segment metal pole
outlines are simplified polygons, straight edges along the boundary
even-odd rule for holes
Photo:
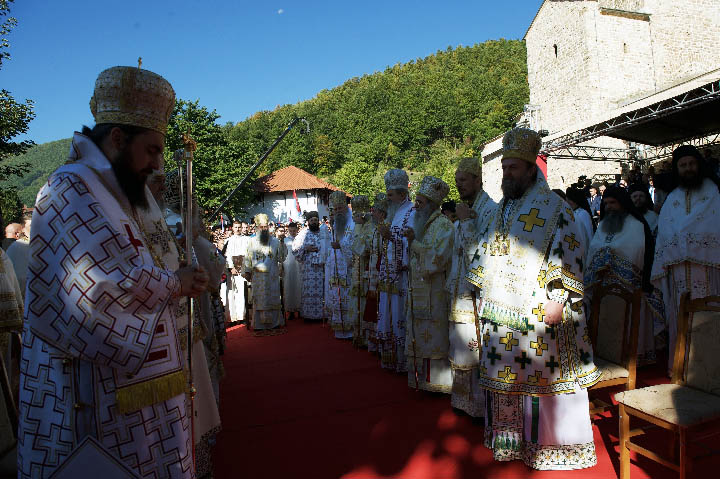
[[[306,128],[305,132],[309,132],[309,124],[305,118],[294,118],[288,125],[286,128],[270,147],[257,161],[232,191],[208,218],[208,221],[212,220],[222,209],[227,203],[244,184],[255,171],[289,132],[294,125],[299,121],[305,122]]]
[[[338,275],[337,258],[337,250],[333,246],[334,258],[334,267],[335,277],[337,284],[337,292],[339,301],[341,325],[343,334],[345,333],[342,306],[341,288],[340,283],[340,279]],[[338,242],[337,241],[336,236],[336,229],[337,228],[333,227],[332,234],[334,243]]]
[[[411,316],[412,336],[413,358],[414,371],[415,381],[415,388],[417,392],[419,389],[419,384],[417,362],[416,338],[415,333],[416,328],[413,301],[412,276],[412,258],[410,258],[408,269],[408,288],[410,312]]]
[[[183,138],[185,145],[184,155],[186,162],[186,186],[185,190],[187,204],[185,209],[186,215],[183,219],[185,222],[184,226],[185,244],[185,253],[188,266],[193,266],[193,183],[192,167],[193,153],[195,145],[188,132],[188,134]],[[194,302],[192,298],[188,296],[188,324],[187,328],[188,332],[188,343],[187,347],[190,405],[191,409],[190,413],[191,415],[190,419],[192,440],[192,457],[194,468],[196,468],[196,453],[194,433],[195,429],[195,418],[194,401],[197,391],[194,385],[193,368],[193,359],[194,327],[193,323],[194,311]]]

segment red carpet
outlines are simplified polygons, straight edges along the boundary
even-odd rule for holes
[[[417,392],[407,387],[407,377],[382,370],[376,357],[363,350],[356,350],[349,341],[335,340],[329,328],[296,320],[289,322],[287,335],[255,337],[242,326],[229,332],[224,363],[227,374],[221,386],[221,414],[223,425],[214,453],[216,478],[262,479],[266,478],[371,479],[549,478],[554,477],[594,479],[619,477],[618,454],[616,450],[618,423],[616,416],[596,420],[594,431],[598,458],[597,466],[583,471],[543,472],[531,470],[519,462],[497,463],[482,445],[482,427],[473,425],[468,417],[458,417],[451,410],[449,396]],[[641,457],[633,466],[632,479],[678,478],[676,473]],[[693,477],[713,477],[709,470],[720,466],[716,456],[698,462]],[[656,382],[661,368],[640,372],[640,381]]]

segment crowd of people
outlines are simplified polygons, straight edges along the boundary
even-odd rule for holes
[[[210,451],[221,425],[218,404],[227,326],[243,322],[258,335],[281,334],[288,319],[329,324],[335,336],[377,355],[379,367],[407,376],[408,387],[448,396],[453,409],[484,426],[485,445],[498,461],[521,460],[534,470],[584,469],[596,463],[587,389],[603,378],[590,340],[588,318],[596,286],[612,283],[643,292],[637,356],[641,365],[656,362],[662,349],[672,365],[680,295],[689,291],[694,298],[720,293],[719,231],[720,195],[716,166],[691,145],[676,148],[662,186],[637,171],[611,185],[582,180],[565,191],[551,190],[536,163],[541,137],[529,128],[514,128],[503,137],[501,199],[497,203],[483,189],[481,160],[461,158],[454,175],[460,201],[446,202],[451,187],[441,179],[426,175],[411,196],[408,173],[394,168],[384,175],[385,190],[371,197],[335,191],[329,197],[329,219],[322,221],[317,211],[305,211],[303,223],[274,224],[266,213],[208,233],[196,204],[191,224],[183,225],[181,187],[177,171],[165,173],[162,158],[165,130],[175,101],[171,85],[159,75],[138,68],[114,67],[100,73],[90,105],[97,125],[73,136],[69,161],[52,174],[39,193],[32,217],[7,225],[0,266],[0,338],[5,429],[17,427],[17,468],[19,477],[42,477],[80,469],[129,471],[142,477],[211,477]],[[185,234],[193,236],[193,251],[185,251]]]

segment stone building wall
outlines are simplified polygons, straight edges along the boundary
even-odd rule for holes
[[[539,106],[537,129],[545,129],[550,133],[565,132],[606,118],[608,112],[633,100],[650,95],[686,80],[720,68],[720,0],[546,0],[540,8],[526,35],[530,104]],[[581,175],[593,176],[621,173],[624,166],[616,162],[565,160],[550,157],[548,161],[548,177],[551,187],[565,189]],[[627,148],[626,142],[603,136],[587,144],[616,148]],[[500,175],[499,159],[489,159],[484,177],[495,183],[495,176]],[[493,147],[489,144],[482,153],[492,158]]]
[[[527,50],[528,78],[531,104],[540,106],[540,125],[551,132],[561,130],[569,124],[574,124],[596,112],[594,103],[587,98],[597,95],[596,66],[587,32],[595,30],[592,24],[592,11],[596,6],[595,2],[574,1],[562,2],[546,1],[541,7],[525,38]]]
[[[651,22],[656,84],[659,91],[674,84],[720,68],[720,0],[644,0],[651,15]]]

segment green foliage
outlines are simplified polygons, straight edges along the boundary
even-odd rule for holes
[[[254,140],[264,150],[294,116],[304,116],[311,124],[311,134],[288,137],[278,147],[262,168],[266,173],[292,164],[330,180],[353,195],[382,189],[381,175],[389,168],[404,167],[420,178],[426,173],[441,177],[452,186],[450,198],[458,199],[454,184],[454,168],[459,158],[476,154],[482,144],[509,129],[529,98],[525,47],[522,41],[498,40],[467,47],[449,48],[423,59],[389,67],[382,72],[351,79],[334,89],[321,91],[311,100],[258,113],[235,125],[229,135],[234,140]]]
[[[166,139],[166,169],[174,168],[173,151],[182,148],[182,134],[189,129],[197,144],[194,167],[198,197],[203,207],[212,208],[219,204],[295,117],[304,117],[311,123],[310,135],[289,133],[225,210],[235,216],[255,197],[250,184],[257,177],[291,164],[323,178],[352,194],[373,194],[384,189],[382,180],[386,169],[398,167],[407,168],[415,185],[427,174],[443,178],[451,187],[450,198],[458,199],[454,183],[454,169],[460,157],[476,155],[483,143],[509,129],[529,98],[525,44],[521,41],[498,40],[467,47],[449,48],[423,59],[395,65],[380,72],[349,80],[334,89],[321,91],[311,100],[256,113],[238,124],[218,124],[219,115],[194,101],[179,100],[171,118]],[[29,205],[49,173],[62,163],[68,152],[67,140],[37,146],[8,161],[8,165],[23,161],[30,162],[34,169],[22,180],[9,180],[4,183],[19,188],[22,200]]]
[[[375,193],[380,190],[375,177],[376,167],[372,162],[359,158],[355,158],[346,162],[335,174],[333,178],[334,184],[344,191],[353,195],[366,195],[372,199]]]
[[[19,198],[16,190],[12,188],[4,188],[0,190],[0,215],[4,222],[3,227],[9,223],[15,222],[22,223],[21,219],[23,211],[23,205]]]
[[[0,178],[4,179],[21,176],[29,171],[28,163],[15,162],[12,166],[6,163],[9,158],[22,154],[32,146],[34,142],[27,140],[16,142],[11,140],[17,136],[27,132],[30,121],[34,118],[33,105],[32,100],[18,103],[6,89],[0,89]],[[10,58],[9,50],[10,44],[6,37],[17,24],[16,18],[8,17],[10,4],[15,0],[0,0],[0,52],[0,69],[3,61]],[[13,209],[13,205],[17,206],[18,201],[17,190],[5,188],[0,186],[0,195],[3,211],[8,214],[7,208]]]
[[[5,181],[0,181],[0,189],[16,189],[23,204],[33,206],[38,191],[47,180],[50,174],[67,160],[72,139],[68,138],[33,146],[24,153],[10,158],[4,163],[10,168],[25,164],[30,166],[30,170],[21,177],[5,177]]]
[[[182,136],[188,132],[197,144],[197,148],[194,154],[193,172],[198,200],[202,208],[215,209],[228,193],[232,190],[251,167],[255,159],[254,140],[234,141],[230,137],[231,128],[227,125],[220,125],[216,122],[221,116],[214,110],[210,111],[205,107],[199,105],[199,100],[189,101],[179,99],[176,104],[168,125],[165,154],[167,171],[178,167],[172,156],[176,150],[183,148]],[[242,206],[252,198],[252,178],[242,190],[238,192],[227,206],[226,212],[238,213]]]

